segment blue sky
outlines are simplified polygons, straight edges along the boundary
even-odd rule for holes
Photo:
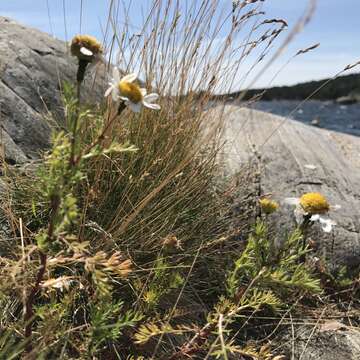
[[[320,41],[321,45],[317,50],[297,58],[293,61],[280,73],[272,84],[277,85],[290,84],[333,76],[346,65],[360,60],[360,25],[359,21],[360,7],[360,0],[318,0],[317,10],[310,24],[296,38],[290,45],[282,57],[273,64],[271,69],[256,83],[256,87],[268,86],[274,73],[299,49],[307,47]],[[50,33],[61,39],[69,39],[75,34],[80,32],[80,10],[81,0],[0,0],[0,15],[11,17],[23,23]],[[101,38],[101,26],[106,23],[108,7],[110,0],[82,0],[83,4],[82,23],[82,32],[92,34]],[[291,27],[295,23],[306,7],[308,0],[266,0],[263,6],[268,18],[285,18]],[[142,14],[146,12],[152,0],[122,0],[127,4],[132,3],[131,22],[136,26],[142,23]],[[231,7],[231,0],[220,0],[222,6]],[[64,24],[64,3],[65,5],[66,32]]]

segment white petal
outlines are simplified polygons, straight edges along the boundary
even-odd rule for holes
[[[81,53],[86,56],[93,56],[93,52],[88,49],[84,47],[81,47],[80,50]]]
[[[141,103],[134,103],[130,101],[127,101],[126,103],[130,108],[133,112],[138,113],[141,111]]]
[[[114,88],[115,87],[111,84],[110,86],[106,91],[104,95],[106,97],[108,97]]]
[[[124,101],[130,101],[129,98],[119,95],[119,98]]]
[[[144,97],[144,101],[149,102],[147,103],[151,103],[155,101],[159,98],[159,95],[155,93],[150,93],[152,94],[147,95]]]
[[[148,108],[155,110],[159,110],[161,109],[160,105],[151,103],[147,103],[146,101],[143,101],[143,105]]]
[[[298,198],[285,198],[284,201],[286,204],[293,205],[298,205],[300,203],[300,199]]]
[[[137,77],[137,74],[136,73],[133,73],[129,74],[125,76],[120,80],[122,81],[129,82],[133,82]]]
[[[119,97],[119,91],[117,87],[114,87],[112,91],[112,97],[114,101],[118,101]]]
[[[117,84],[120,80],[120,76],[118,68],[115,66],[114,65],[112,74],[113,78],[113,82]]]
[[[327,233],[331,232],[332,228],[332,226],[335,226],[336,224],[336,222],[328,218],[320,217],[320,219],[319,220],[323,231]]]
[[[144,88],[140,88],[140,91],[143,97],[145,97],[147,93],[147,90]]]
[[[320,215],[318,214],[314,214],[316,215],[312,215],[310,219],[310,221],[314,221],[313,222],[321,220],[320,219]]]

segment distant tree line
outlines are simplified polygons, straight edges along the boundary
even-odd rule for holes
[[[317,81],[312,81],[291,86],[282,86],[265,89],[250,89],[245,92],[241,91],[225,95],[216,96],[216,98],[222,97],[227,98],[232,97],[236,98],[242,95],[244,100],[248,100],[258,96],[263,100],[277,100],[281,99],[294,100],[301,100],[306,98],[324,84],[328,79]],[[360,74],[349,74],[351,75],[341,76],[331,81],[315,94],[312,97],[312,99],[319,100],[335,100],[344,96],[360,96]]]

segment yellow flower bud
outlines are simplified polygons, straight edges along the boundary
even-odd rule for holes
[[[266,214],[270,214],[278,210],[279,206],[277,202],[265,197],[265,198],[260,199],[259,202],[262,212]]]

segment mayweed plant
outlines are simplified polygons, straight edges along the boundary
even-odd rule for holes
[[[339,205],[331,206],[323,195],[319,193],[305,193],[299,198],[286,198],[285,200],[286,204],[295,205],[295,209],[294,212],[297,223],[300,225],[310,224],[318,221],[321,225],[323,232],[331,232],[332,227],[336,225],[336,222],[325,215],[331,210],[335,210],[339,208]]]
[[[181,1],[154,1],[139,33],[132,33],[128,13],[124,14],[124,28],[118,18],[120,2],[111,1],[107,30],[104,34],[108,47],[89,35],[76,35],[71,43],[71,52],[80,65],[72,83],[63,85],[64,119],[53,131],[51,147],[27,174],[16,168],[7,169],[9,197],[2,200],[3,220],[8,226],[8,234],[0,243],[0,359],[55,359],[227,359],[238,356],[253,358],[281,359],[269,344],[284,314],[306,304],[306,300],[317,302],[322,293],[319,277],[303,258],[312,251],[303,245],[304,232],[297,228],[283,236],[271,230],[271,214],[280,209],[278,203],[266,197],[254,202],[264,216],[253,217],[244,204],[238,205],[244,212],[235,216],[242,221],[234,225],[231,187],[219,180],[217,157],[220,149],[221,115],[210,118],[213,93],[228,93],[239,78],[244,80],[250,73],[242,64],[250,54],[258,52],[253,68],[260,62],[286,27],[284,20],[267,19],[261,8],[262,1],[233,1],[226,14],[219,10],[220,2],[211,0]],[[116,63],[107,67],[104,77],[112,79],[103,97],[97,102],[89,101],[87,84],[90,65],[104,62],[105,48],[111,50],[106,54],[109,64],[113,62],[112,49],[117,49]],[[297,208],[311,221],[322,218],[330,207],[316,195],[299,198]],[[247,181],[239,181],[240,198],[249,198]],[[276,320],[271,326],[254,332],[263,318]],[[272,245],[279,237],[282,245],[275,253]]]

